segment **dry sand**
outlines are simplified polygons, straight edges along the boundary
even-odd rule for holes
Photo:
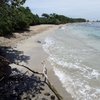
[[[0,46],[8,46],[6,47],[14,45],[19,42],[28,38],[36,34],[44,31],[49,29],[50,28],[54,26],[55,25],[39,25],[35,26],[30,26],[29,30],[25,31],[22,31],[13,33],[12,37],[11,35],[9,36],[5,36],[7,37],[0,36]]]
[[[34,26],[29,29],[32,31],[28,32],[25,32],[20,35],[22,36],[18,36],[21,34],[16,33],[14,34],[18,34],[14,36],[17,38],[11,38],[5,41],[5,43],[3,43],[4,39],[3,36],[0,42],[4,45],[10,46],[12,45],[15,50],[22,52],[23,53],[19,55],[23,55],[24,60],[22,59],[17,59],[16,62],[20,62],[19,63],[27,66],[36,71],[41,72],[43,71],[43,65],[40,63],[43,61],[45,61],[45,64],[48,71],[48,77],[50,81],[57,90],[59,93],[63,98],[63,100],[72,100],[72,98],[70,94],[68,94],[62,86],[62,85],[57,76],[55,76],[53,69],[53,68],[49,62],[47,61],[48,55],[49,54],[46,54],[42,48],[42,44],[44,43],[44,38],[54,31],[61,26],[51,25],[42,25],[38,26]],[[48,91],[50,91],[47,88],[45,89]],[[24,68],[20,69],[23,70],[23,69]],[[40,34],[35,34],[38,33]]]

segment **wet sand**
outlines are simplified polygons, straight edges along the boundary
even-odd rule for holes
[[[42,47],[42,46],[44,42],[45,37],[47,36],[54,31],[60,27],[60,26],[53,25],[48,25],[47,26],[41,25],[43,26],[37,26],[29,28],[31,29],[31,33],[30,34],[32,35],[29,35],[26,33],[28,32],[24,33],[27,34],[27,35],[23,35],[20,37],[24,37],[25,38],[20,38],[20,40],[18,40],[18,39],[14,41],[12,38],[12,41],[7,44],[11,46],[11,42],[13,42],[12,45],[12,46],[14,50],[22,52],[22,54],[19,54],[25,56],[21,59],[15,59],[15,61],[21,64],[25,65],[38,72],[43,72],[43,65],[41,64],[44,60],[45,62],[45,64],[47,69],[47,73],[49,80],[54,87],[55,87],[58,92],[63,98],[63,100],[73,100],[70,94],[68,94],[62,86],[62,85],[58,78],[55,74],[53,70],[53,66],[51,66],[51,65],[47,60],[48,56],[49,55],[45,53]],[[45,89],[46,91],[50,91],[46,86]],[[21,72],[22,71],[25,69],[21,68]],[[12,65],[13,67],[16,65]],[[18,35],[19,34],[15,35],[18,36]],[[35,34],[38,33],[40,34]],[[34,31],[35,29],[35,33]],[[16,68],[18,68],[17,66]],[[36,35],[33,35],[34,34]]]

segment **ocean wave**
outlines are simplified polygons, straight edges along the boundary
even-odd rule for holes
[[[76,79],[67,74],[67,75],[63,72],[65,71],[62,71],[55,67],[54,72],[55,70],[55,73],[59,78],[62,83],[63,83],[63,87],[65,87],[67,92],[69,92],[72,96],[74,100],[100,100],[100,89],[95,89],[97,88],[90,87],[88,82],[84,80],[78,79]]]
[[[54,62],[59,65],[66,68],[67,69],[65,70],[70,69],[74,71],[78,73],[77,74],[83,75],[81,76],[89,79],[97,79],[97,81],[100,77],[100,72],[99,72],[96,70],[88,67],[84,65],[80,65],[80,63],[75,63],[77,64],[73,63],[75,64],[71,63],[69,63],[56,59],[51,56],[49,56],[49,59],[53,61],[51,62]]]
[[[49,37],[45,39],[45,44],[43,44],[43,49],[49,54],[49,58],[48,59],[52,64],[53,65],[55,66],[54,69],[55,73],[59,78],[63,85],[66,89],[66,91],[70,93],[75,100],[99,100],[100,96],[100,87],[99,89],[94,87],[89,84],[88,80],[93,80],[97,81],[100,80],[100,72],[95,69],[89,67],[81,63],[81,60],[77,59],[77,57],[75,58],[72,54],[71,56],[73,56],[71,57],[76,59],[73,59],[77,62],[71,63],[73,62],[66,62],[61,58],[60,58],[56,55],[52,54],[52,52],[51,51],[56,48],[57,48],[59,47],[54,47],[55,42],[56,41],[52,38]],[[59,69],[57,66],[60,66]]]
[[[49,54],[49,59],[56,63],[57,64],[63,67],[65,67],[69,69],[75,69],[73,70],[78,72],[83,76],[89,79],[99,79],[100,77],[100,72],[87,66],[82,64],[81,61],[82,60],[77,59],[77,57],[71,55],[71,58],[75,59],[74,60],[73,64],[72,62],[67,62],[63,61],[63,58],[59,58],[58,56],[54,55],[51,54],[50,49],[50,48],[54,49],[56,47],[52,47],[55,45],[52,45],[56,43],[55,42],[52,38],[46,38],[45,42],[47,43],[43,45],[43,49]]]

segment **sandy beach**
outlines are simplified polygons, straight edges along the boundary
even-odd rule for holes
[[[14,52],[18,54],[18,57],[15,57],[13,54],[13,57],[8,56],[8,58],[13,58],[14,60],[15,61],[19,63],[20,64],[27,66],[35,71],[39,72],[43,72],[43,65],[41,64],[44,60],[45,62],[45,64],[47,69],[47,73],[49,80],[54,87],[55,87],[58,92],[63,98],[63,100],[73,100],[70,94],[68,94],[62,86],[62,85],[57,76],[55,76],[55,74],[53,70],[53,68],[49,62],[47,60],[48,56],[49,55],[45,53],[42,47],[42,46],[45,42],[44,41],[45,37],[46,37],[51,33],[60,27],[61,26],[51,25],[42,25],[38,26],[34,26],[30,27],[30,31],[28,32],[20,33],[22,34],[14,33],[14,36],[16,37],[9,38],[5,40],[7,41],[3,42],[5,39],[6,38],[0,37],[0,43],[4,46],[11,46],[15,51],[19,51],[18,52]],[[12,64],[12,68],[13,67],[19,68],[18,66],[16,67],[16,66]],[[45,88],[47,89],[44,90],[49,91],[49,88],[48,90],[46,86]],[[25,69],[21,68],[21,72],[22,71]],[[50,98],[46,99],[49,100],[49,99]]]
[[[0,45],[3,46],[8,46],[6,47],[11,46],[12,46],[23,40],[24,40],[38,33],[40,33],[46,30],[48,30],[48,29],[53,27],[54,26],[56,25],[38,25],[34,26],[30,26],[30,28],[28,30],[24,31],[25,30],[13,33],[13,35],[7,36],[6,37],[0,36]]]

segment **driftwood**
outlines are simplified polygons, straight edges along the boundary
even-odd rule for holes
[[[23,67],[27,69],[33,73],[35,74],[39,74],[43,76],[43,73],[40,73],[35,71],[24,65],[21,65],[17,63],[13,63],[19,66]]]
[[[53,92],[56,96],[58,99],[59,100],[63,100],[62,96],[60,95],[54,87],[47,78],[47,82],[45,82],[48,86]]]
[[[0,81],[1,81],[5,78],[3,76],[1,79],[0,77]]]
[[[17,65],[25,68],[32,72],[32,73],[41,75],[45,77],[46,81],[43,81],[44,83],[48,85],[48,86],[56,96],[58,99],[59,100],[63,100],[63,99],[54,87],[50,82],[48,78],[42,73],[37,72],[33,70],[26,66],[18,64],[19,63],[13,63]],[[11,65],[11,62],[10,62],[5,58],[1,56],[0,57],[0,61],[1,61],[0,65],[3,66],[1,65],[5,66],[9,66],[10,63]],[[0,78],[0,80],[1,82],[4,78],[4,76]],[[26,75],[26,72],[25,73]]]
[[[34,70],[30,69],[29,67],[23,65],[21,65],[17,63],[13,63],[17,65],[23,67],[29,70],[29,71],[31,71],[32,73],[38,74],[44,76],[45,78],[46,78],[46,81],[44,81],[46,85],[47,84],[51,91],[52,90],[52,92],[56,95],[57,98],[58,98],[58,100],[63,100],[62,96],[58,93],[54,86],[50,83],[50,81],[47,79],[47,77],[45,77],[43,73],[39,73],[39,72],[34,71]],[[47,82],[46,82],[47,81]]]
[[[45,65],[45,61],[44,60],[41,64],[43,65],[43,73],[45,78],[45,82],[48,86],[54,93],[57,97],[59,99],[57,100],[62,100],[62,98],[54,87],[50,82],[47,75],[47,69]]]

